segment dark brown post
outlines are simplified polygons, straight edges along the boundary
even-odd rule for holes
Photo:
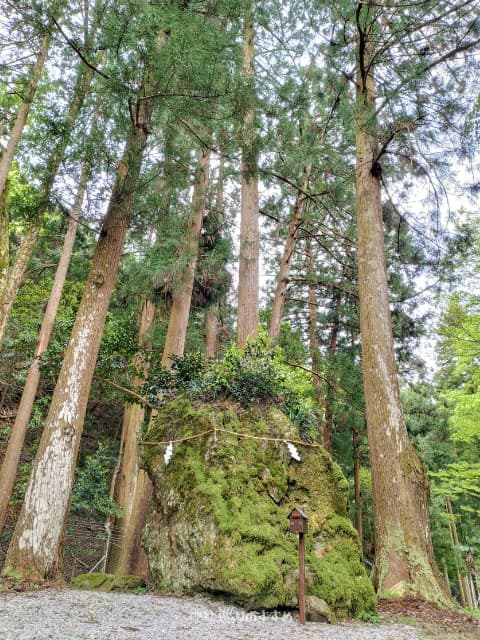
[[[290,522],[290,532],[299,534],[299,620],[301,624],[305,624],[305,535],[308,530],[307,516],[305,514],[300,508],[297,507],[293,509],[288,517]]]
[[[300,532],[299,537],[299,620],[300,624],[305,624],[305,534]]]

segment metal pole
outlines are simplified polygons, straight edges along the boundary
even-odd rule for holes
[[[299,618],[300,624],[305,624],[305,540],[304,533],[299,533]]]

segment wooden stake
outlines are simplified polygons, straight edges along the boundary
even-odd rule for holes
[[[304,533],[299,533],[299,618],[300,624],[305,624],[305,537]]]

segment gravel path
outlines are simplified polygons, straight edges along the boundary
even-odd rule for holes
[[[337,625],[309,623],[302,627],[288,616],[278,617],[249,614],[237,608],[206,599],[174,598],[149,595],[130,595],[67,590],[62,591],[52,589],[43,591],[0,595],[0,640],[157,640],[161,639],[186,640],[304,640],[421,640],[414,628],[400,624],[376,625],[361,623],[344,623]]]

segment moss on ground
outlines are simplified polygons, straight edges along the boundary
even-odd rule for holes
[[[306,557],[309,576],[307,593],[325,601],[337,616],[347,616],[375,610],[375,595],[361,562],[357,536],[347,516],[347,484],[339,468],[322,448],[298,447],[302,462],[293,461],[284,443],[238,436],[220,431],[224,429],[244,434],[298,440],[296,429],[276,407],[253,406],[246,410],[232,404],[194,406],[183,397],[166,404],[146,438],[152,442],[173,440],[201,433],[216,426],[219,432],[176,444],[169,465],[164,462],[165,446],[144,446],[143,462],[154,484],[153,510],[144,534],[144,545],[148,555],[153,583],[156,589],[184,593],[207,592],[219,594],[249,609],[297,606],[297,581],[291,579],[298,567],[298,536],[289,534],[288,514],[295,505],[301,506],[309,516]]]
[[[140,577],[133,575],[117,575],[101,573],[90,573],[80,575],[73,579],[70,583],[72,587],[84,590],[92,590],[106,592],[126,592],[145,587],[145,581]]]

